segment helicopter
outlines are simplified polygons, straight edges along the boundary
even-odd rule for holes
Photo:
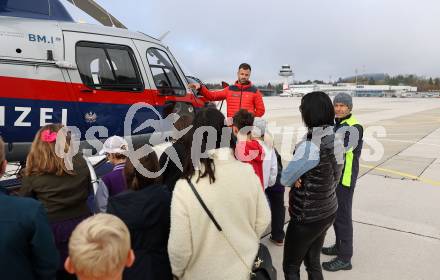
[[[137,142],[147,141],[148,135],[152,133],[152,127],[147,127],[141,131],[134,129],[149,120],[163,120],[171,113],[193,115],[195,111],[207,105],[207,100],[188,87],[189,81],[167,46],[160,40],[139,32],[128,31],[125,26],[93,1],[71,1],[107,26],[77,23],[59,0],[10,1],[0,0],[0,135],[7,145],[6,158],[10,161],[24,162],[35,134],[43,126],[50,123],[61,123],[67,126],[78,127],[82,148],[89,147],[85,137],[88,133],[94,134],[94,128],[101,128],[105,131],[98,137],[107,137],[113,135],[131,137]],[[143,108],[137,111],[132,120],[130,134],[124,128],[124,119],[131,106],[139,103],[146,104],[148,108]]]

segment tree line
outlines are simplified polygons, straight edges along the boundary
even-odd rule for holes
[[[403,85],[418,87],[418,91],[440,91],[440,78],[434,77],[436,78],[430,77],[418,76],[414,74],[404,75],[400,74],[395,76],[391,76],[386,73],[382,78],[378,79],[364,75],[358,76],[357,81],[358,84],[379,85],[394,85],[392,86]],[[345,79],[339,78],[338,82],[346,82],[353,83],[357,80],[353,77],[348,78],[350,79]]]
[[[418,88],[418,91],[440,91],[440,78],[436,77],[429,77],[419,76],[414,74],[404,75],[401,74],[393,76],[386,74],[382,75],[376,75],[372,76],[368,75],[361,75],[357,77],[357,83],[367,85],[391,85],[395,86],[402,85],[413,86]],[[283,83],[270,83],[263,85],[258,85],[257,88],[262,89],[274,89],[278,93],[282,92],[283,87]],[[325,84],[324,80],[307,80],[305,81],[297,81],[294,83],[300,85],[315,84]],[[336,82],[332,84],[336,85],[338,83],[356,83],[356,77],[351,77],[349,78],[339,78]],[[210,89],[222,89],[222,85],[219,83],[207,83],[206,86]]]

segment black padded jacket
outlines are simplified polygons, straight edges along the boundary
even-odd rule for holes
[[[319,155],[320,157],[318,165],[305,173],[300,177],[301,181],[301,188],[292,187],[289,194],[289,213],[292,219],[302,223],[307,223],[322,220],[336,213],[338,206],[335,190],[340,178],[343,166],[343,160],[337,161],[337,158],[343,159],[342,152],[342,142],[335,139],[335,133],[322,138],[319,145],[320,149]],[[308,135],[309,142],[312,135]]]

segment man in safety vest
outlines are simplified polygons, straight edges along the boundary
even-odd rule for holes
[[[251,113],[256,117],[262,117],[265,112],[265,108],[261,92],[250,82],[251,66],[246,63],[242,63],[239,67],[237,74],[237,80],[234,85],[228,86],[222,90],[218,91],[210,91],[203,85],[196,83],[189,84],[190,88],[197,90],[209,101],[217,101],[226,100],[227,106],[227,117],[232,118],[236,112],[237,112],[241,109],[245,109]]]
[[[344,168],[339,183],[336,189],[336,193],[338,200],[338,208],[334,224],[334,228],[336,236],[336,244],[330,247],[323,248],[322,253],[326,255],[333,255],[337,257],[332,260],[322,264],[323,268],[328,271],[348,270],[352,269],[351,259],[353,255],[353,235],[352,212],[352,204],[354,191],[359,171],[359,163],[363,142],[363,128],[351,113],[353,105],[351,95],[344,93],[340,93],[333,100],[335,112],[335,131],[344,134],[345,159]]]

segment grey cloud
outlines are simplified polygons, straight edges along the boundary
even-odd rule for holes
[[[355,67],[361,72],[415,73],[422,75],[440,76],[437,31],[440,21],[437,14],[440,10],[440,2],[433,0],[356,0],[312,0],[234,1],[230,0],[216,1],[166,1],[140,1],[130,0],[120,1],[100,0],[99,2],[131,29],[142,31],[155,37],[171,29],[171,33],[165,40],[184,67],[185,71],[207,81],[234,80],[237,65],[245,60],[253,66],[252,80],[259,82],[282,80],[276,75],[280,66],[287,63],[292,65],[297,79],[327,79],[353,75]]]

